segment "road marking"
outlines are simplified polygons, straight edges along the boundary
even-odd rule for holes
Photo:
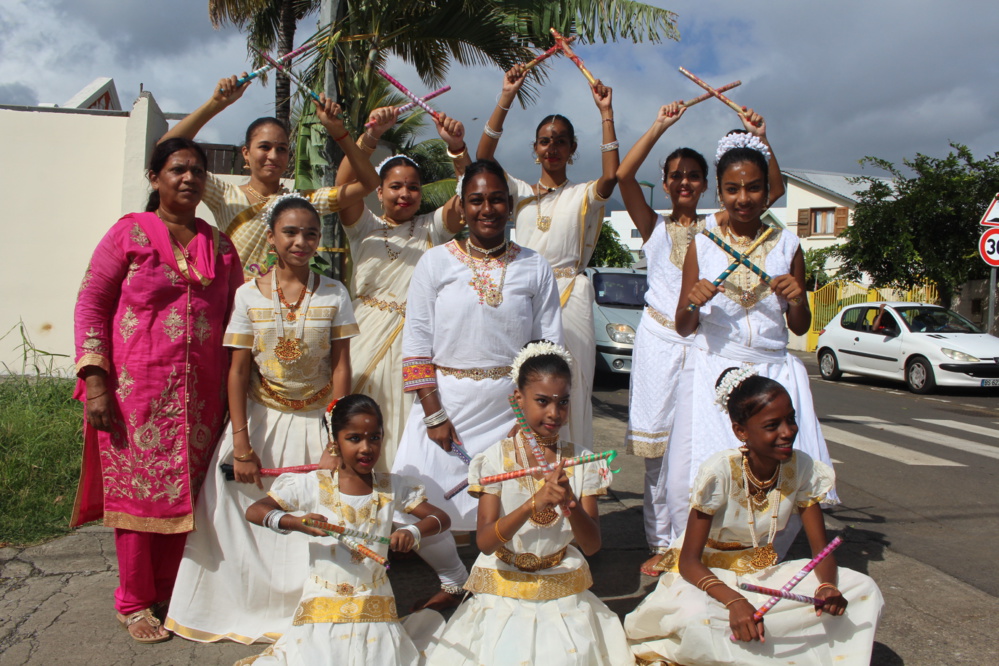
[[[940,419],[915,419],[918,421],[968,432],[994,438],[999,438],[999,428],[991,427],[993,428],[964,423],[952,420]]]
[[[963,464],[908,449],[904,447],[872,439],[833,427],[822,424],[822,432],[826,440],[868,453],[893,460],[910,466],[965,466]]]
[[[960,451],[972,453],[999,460],[999,448],[942,434],[925,431],[908,424],[901,424],[866,416],[844,416],[832,415],[828,418],[835,419],[879,429],[913,439],[952,448]]]

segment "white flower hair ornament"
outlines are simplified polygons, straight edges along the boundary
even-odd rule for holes
[[[274,211],[278,204],[289,199],[299,199],[306,202],[311,206],[311,201],[297,192],[287,192],[273,199],[269,204],[264,215],[264,220],[268,227],[273,226],[273,219]]]
[[[715,389],[716,397],[715,401],[720,407],[723,412],[727,412],[727,407],[731,393],[748,378],[759,374],[752,366],[744,366],[740,368],[728,370]]]
[[[402,154],[395,154],[397,155],[392,155],[382,160],[375,168],[375,172],[380,175],[383,167],[390,161],[400,158],[406,161],[415,168],[419,169],[419,165],[413,159],[406,155]]]
[[[571,368],[573,361],[572,356],[563,346],[547,341],[540,341],[527,344],[518,354],[512,362],[510,376],[514,383],[517,383],[522,365],[529,359],[537,356],[556,355],[562,358]]]
[[[724,154],[735,148],[749,148],[761,153],[768,162],[771,157],[771,151],[764,142],[754,135],[747,133],[737,132],[725,136],[720,140],[717,148],[715,164],[717,165]]]

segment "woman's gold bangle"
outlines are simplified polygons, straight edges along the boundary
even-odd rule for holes
[[[510,541],[510,539],[506,538],[502,535],[498,526],[498,518],[494,525],[494,531],[497,538],[501,543],[506,543]]]
[[[251,446],[249,450],[246,454],[240,455],[236,455],[234,452],[234,460],[241,462],[246,462],[251,461],[255,453]]]
[[[746,601],[746,598],[742,596],[739,596],[734,599],[733,599],[723,605],[727,608],[731,605],[737,602],[742,601]]]

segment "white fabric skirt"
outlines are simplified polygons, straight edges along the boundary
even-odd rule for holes
[[[516,664],[529,664],[543,666],[613,666],[630,665],[634,661],[619,618],[591,592],[587,591],[547,601],[528,601],[488,594],[477,594],[458,608],[446,627],[428,662],[428,666],[506,666]]]
[[[789,600],[780,600],[764,617],[765,642],[731,641],[728,609],[683,579],[678,573],[664,573],[653,591],[625,620],[624,625],[635,655],[651,663],[661,661],[699,666],[773,664],[869,666],[877,624],[884,603],[880,590],[870,577],[841,567],[837,585],[849,603],[844,615],[838,617],[827,614],[817,617],[812,606]],[[806,564],[807,559],[781,563],[758,573],[741,576],[724,569],[710,569],[727,585],[736,589],[741,582],[779,589]],[[801,581],[794,592],[810,595],[819,584],[813,571]],[[758,608],[769,598],[764,595],[745,591],[746,598]]]
[[[562,310],[562,318],[564,345],[573,357],[568,433],[563,426],[562,434],[564,438],[589,450],[593,450],[592,417],[592,394],[595,370],[596,348],[592,307],[595,297],[591,281],[584,275],[576,275],[573,290]],[[560,294],[569,281],[559,279]]]
[[[235,666],[263,666],[282,665],[311,666],[325,664],[340,666],[422,666],[444,626],[443,617],[435,611],[423,610],[408,616],[399,622],[345,623],[319,623],[291,626],[277,642],[258,655],[237,661]]]
[[[274,478],[263,478],[264,491],[254,485],[227,481],[219,468],[220,462],[233,463],[232,429],[228,429],[212,459],[204,486],[196,506],[195,519],[196,530],[188,537],[171,600],[166,627],[185,638],[206,643],[226,639],[246,644],[274,641],[293,615],[303,592],[304,573],[309,569],[309,539],[298,532],[282,535],[248,522],[245,517],[247,507],[265,496]],[[288,413],[270,409],[250,399],[247,411],[251,444],[266,468],[293,466],[318,463],[328,439],[321,426],[322,409],[301,413]]]
[[[771,353],[765,362],[750,362],[748,357],[735,359],[708,352],[695,345],[690,348],[677,388],[677,403],[672,435],[657,490],[657,497],[664,498],[669,508],[672,538],[677,539],[685,529],[689,512],[690,488],[700,466],[710,456],[723,449],[738,448],[741,444],[732,430],[730,417],[716,402],[715,385],[720,374],[727,368],[751,364],[757,372],[782,384],[791,396],[799,429],[794,447],[832,466],[828,451],[812,401],[807,371],[802,362],[790,353]],[[834,490],[829,498],[832,503],[839,503]],[[799,526],[796,522],[790,534],[791,541]]]
[[[477,500],[463,490],[450,500],[444,500],[444,494],[468,477],[468,465],[454,454],[448,454],[429,438],[423,420],[425,413],[419,401],[415,399],[392,469],[392,473],[419,478],[425,485],[428,502],[448,513],[452,521],[451,530],[471,531],[476,529]],[[437,380],[442,403],[466,451],[473,457],[507,436],[515,421],[508,399],[515,387],[509,378],[476,380],[443,375],[438,371]],[[397,522],[409,522],[401,517],[397,517]]]

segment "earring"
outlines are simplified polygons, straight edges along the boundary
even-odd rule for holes
[[[573,165],[575,161],[575,160],[574,156],[570,156],[568,160],[567,161],[568,165]]]
[[[540,156],[538,156],[536,155],[534,160],[535,164],[541,164]]]
[[[268,246],[268,250],[267,254],[265,258],[265,264],[268,269],[272,268],[278,259],[275,246],[272,244]]]
[[[739,438],[739,441],[743,443],[743,445],[739,447],[739,451],[744,455],[747,455],[749,451],[749,447],[745,444],[746,440],[745,438]]]

